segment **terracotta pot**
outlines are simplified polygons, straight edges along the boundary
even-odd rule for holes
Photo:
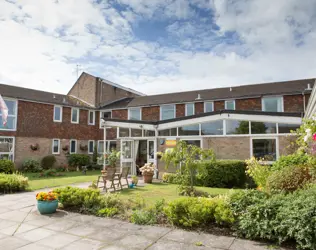
[[[143,175],[144,184],[145,183],[152,183],[153,178],[153,174],[147,174]]]

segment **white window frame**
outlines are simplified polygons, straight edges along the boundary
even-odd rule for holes
[[[117,145],[118,141],[116,140],[106,140],[106,152],[109,152],[110,150],[110,142],[116,142]],[[97,143],[97,150],[98,154],[103,154],[103,146],[102,148],[102,152],[99,152],[100,141],[101,142],[103,142],[103,140],[98,140]]]
[[[227,108],[227,103],[229,102],[233,102],[234,106],[234,109],[232,110],[236,110],[236,104],[235,100],[225,100],[225,110],[229,110]]]
[[[203,149],[203,139],[200,137],[192,136],[194,137],[178,137],[180,141],[200,141],[200,148]]]
[[[94,152],[95,145],[95,141],[93,140],[89,140],[88,142],[88,154],[93,154]],[[92,153],[89,149],[90,149],[89,146],[90,146],[90,142],[93,142]]]
[[[176,105],[174,104],[166,104],[158,106],[161,108],[159,108],[160,110],[160,120],[162,120],[162,107],[167,106],[173,106],[174,108],[174,118],[170,118],[172,119],[176,118]]]
[[[13,129],[5,128],[0,128],[0,131],[16,131],[17,129],[18,112],[18,100],[16,99],[9,98],[3,97],[4,101],[15,101],[16,105],[15,104],[15,109],[14,111],[15,115],[9,114],[8,115],[8,119],[9,117],[13,117],[15,118],[14,127]],[[0,115],[2,118],[2,114],[0,111]]]
[[[55,122],[62,122],[63,114],[63,107],[59,105],[54,105],[53,120]],[[55,120],[55,112],[56,114],[55,110],[56,108],[60,108],[60,120]]]
[[[276,140],[276,160],[280,159],[279,158],[279,136],[273,136],[269,135],[267,136],[250,136],[250,157],[253,157],[253,140],[256,139],[271,139]],[[268,164],[271,164],[275,161],[263,161]]]
[[[206,105],[210,103],[212,104],[212,111],[209,112],[214,112],[214,102],[212,101],[208,101],[210,102],[204,102],[204,113],[206,113]]]
[[[1,155],[9,155],[9,159],[11,154],[12,158],[13,163],[14,162],[15,156],[15,137],[9,136],[0,136],[1,139],[12,139],[12,153],[10,152],[5,152],[1,151],[0,154]]]
[[[188,116],[188,105],[192,105],[191,104],[193,105],[193,114],[192,115],[196,114],[195,113],[195,103],[187,103],[185,105],[185,116]]]
[[[56,139],[52,139],[52,154],[56,154],[56,155],[60,154],[60,139],[58,139],[54,138]],[[57,141],[58,141],[58,152],[54,152],[54,142]]]
[[[281,98],[281,111],[276,111],[279,112],[284,112],[284,100],[283,96],[263,96],[261,99],[262,112],[263,111],[265,111],[264,99],[269,98]]]
[[[133,108],[129,108],[128,111],[128,120],[132,120],[130,118],[130,114],[131,110],[134,110],[139,109],[140,115],[140,119],[138,120],[142,120],[142,107],[131,107]]]
[[[88,113],[88,125],[95,125],[95,111],[93,110],[89,110]],[[91,124],[90,121],[90,113],[93,113],[93,121]]]
[[[111,113],[111,119],[112,117],[112,110],[100,110],[99,113],[99,128],[102,129],[104,128],[101,126],[101,122],[102,114],[103,112],[107,112]]]
[[[77,152],[77,140],[75,139],[71,139],[69,145],[70,143],[69,148],[69,153],[72,154],[76,154]],[[75,152],[71,152],[71,147],[72,141],[75,141]]]
[[[72,108],[71,111],[71,123],[75,124],[79,124],[80,110],[79,108]],[[77,114],[77,120],[75,121],[72,120],[73,116],[73,112],[74,110],[78,110],[77,111],[78,116]]]

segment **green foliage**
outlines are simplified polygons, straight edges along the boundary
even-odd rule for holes
[[[36,172],[40,172],[42,169],[38,160],[32,159],[26,159],[22,164],[22,171],[25,172],[30,172],[34,173]]]
[[[184,198],[185,197],[177,199],[171,202],[165,207],[164,211],[168,219],[168,221],[174,225],[184,227],[200,227],[208,225],[210,223],[215,222],[219,224],[231,224],[234,220],[232,212],[230,209],[229,205],[224,198],[190,198],[192,197]]]
[[[7,174],[1,173],[0,176],[0,192],[3,193],[11,193],[20,191],[24,191],[27,189],[28,185],[28,178],[23,176],[24,175],[16,174]]]
[[[136,185],[138,184],[138,177],[136,175],[132,175],[132,183]]]
[[[182,185],[179,185],[178,190],[180,196],[184,196],[197,197],[208,197],[210,196],[209,193],[198,190],[197,191],[194,187]]]
[[[43,157],[41,161],[41,167],[45,170],[53,168],[53,167],[56,162],[56,157],[53,155],[48,155],[44,157]]]
[[[15,167],[14,163],[10,160],[6,159],[1,159],[0,162],[0,173],[11,174],[15,171]]]
[[[288,192],[292,192],[303,187],[307,184],[311,182],[312,178],[308,167],[306,166],[288,165],[290,166],[285,167],[278,171],[274,171],[268,178],[266,187],[269,192],[273,192],[277,191],[278,192],[283,191]]]
[[[174,184],[188,185],[190,182],[190,177],[184,170],[181,174],[181,172],[173,173],[164,173],[162,177],[163,182]]]
[[[156,224],[157,222],[156,216],[154,212],[151,210],[134,210],[132,213],[130,220],[132,223],[142,225],[149,225]]]
[[[299,147],[299,151],[304,152],[310,151],[308,149],[309,144],[312,139],[312,135],[316,133],[316,120],[314,119],[304,119],[302,124],[295,132],[295,133],[298,137],[296,141],[296,143]]]
[[[48,169],[44,171],[39,174],[39,177],[52,177],[57,176],[61,176],[64,174],[58,173],[56,169]]]
[[[119,211],[118,208],[114,207],[108,207],[110,208],[105,208],[98,210],[97,215],[103,217],[112,217],[117,214],[118,214]]]
[[[255,157],[251,157],[253,158],[246,160],[247,167],[247,171],[246,172],[254,181],[258,187],[260,189],[265,190],[267,181],[267,179],[271,173],[271,168],[269,165],[265,165],[262,161],[259,160],[259,162]]]
[[[300,152],[296,152],[296,153],[284,156],[281,156],[277,161],[273,163],[272,167],[272,171],[277,171],[289,166],[293,166],[309,164],[310,161],[312,160],[310,155]]]
[[[112,150],[110,154],[108,154],[106,159],[108,164],[110,165],[108,166],[115,167],[117,162],[119,161],[120,157],[120,152],[116,151],[117,150]]]
[[[86,166],[90,164],[90,156],[85,154],[70,154],[68,158],[68,165],[71,167],[79,167]]]

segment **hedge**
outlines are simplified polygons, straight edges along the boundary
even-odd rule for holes
[[[23,176],[24,175],[16,174],[5,174],[1,173],[0,176],[0,193],[11,193],[20,191],[24,191],[27,189],[28,185],[28,178]]]

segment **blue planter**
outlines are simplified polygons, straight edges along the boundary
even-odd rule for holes
[[[37,201],[37,205],[38,211],[42,214],[50,214],[55,213],[58,206],[58,200],[53,200],[55,201]]]

